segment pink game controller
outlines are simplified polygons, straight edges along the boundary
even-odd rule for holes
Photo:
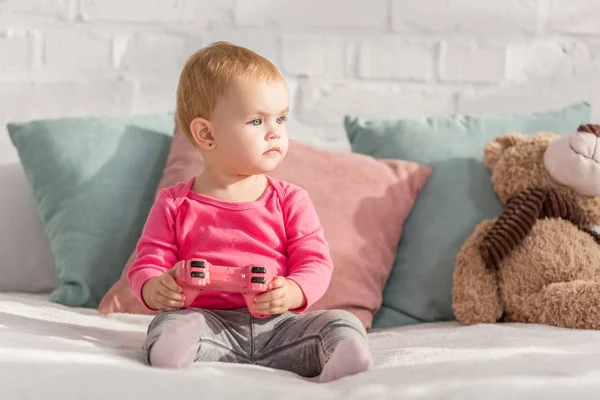
[[[188,308],[203,289],[219,290],[237,292],[243,295],[250,313],[257,318],[265,318],[271,316],[258,313],[254,306],[254,298],[259,294],[266,292],[274,276],[271,269],[265,266],[252,264],[242,267],[230,267],[213,265],[203,259],[180,260],[176,265],[177,270],[175,280],[182,287],[185,299],[183,308]]]

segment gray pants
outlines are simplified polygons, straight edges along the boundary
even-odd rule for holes
[[[207,361],[252,364],[278,369],[290,371],[304,377],[314,377],[319,375],[337,345],[342,339],[351,338],[367,341],[367,334],[361,322],[351,313],[340,310],[314,311],[298,315],[290,312],[264,319],[255,318],[245,308],[230,310],[212,310],[189,308],[171,312],[164,312],[157,315],[150,324],[144,347],[146,361],[149,365],[149,351],[166,326],[175,323],[191,313],[203,313],[208,326],[204,331],[198,333],[198,347],[195,362]]]

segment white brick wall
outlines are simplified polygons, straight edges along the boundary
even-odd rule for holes
[[[443,41],[440,46],[439,76],[442,82],[450,82],[468,84],[474,84],[479,83],[486,84],[496,84],[502,82],[505,76],[506,64],[506,47],[498,45],[494,46],[480,44],[474,39],[461,39],[459,40]]]
[[[392,0],[392,27],[395,32],[417,32],[439,33],[447,35],[458,33],[467,36],[494,35],[499,34],[508,35],[525,32],[532,33],[536,32],[540,14],[551,0],[503,0],[499,1],[481,0]],[[580,0],[562,0],[566,3]],[[594,1],[590,0],[589,5]]]
[[[80,72],[91,75],[100,71],[105,71],[112,67],[111,58],[112,49],[113,45],[111,35],[104,33],[91,33],[78,31],[49,31],[44,34],[43,39],[43,50],[42,59],[43,67],[56,73],[72,71],[76,73]]]
[[[31,63],[31,37],[25,32],[17,32],[11,29],[5,31],[0,33],[0,53],[2,56],[0,59],[0,71],[11,71],[27,69]],[[10,54],[10,57],[3,56]]]
[[[365,79],[377,78],[382,79],[391,79],[425,81],[430,81],[434,78],[435,66],[435,42],[431,40],[417,40],[413,38],[404,38],[400,35],[396,36],[390,35],[384,36],[380,36],[361,40],[358,45],[359,56],[358,61],[358,77]]]
[[[369,28],[382,29],[387,27],[389,7],[388,0],[262,0],[237,0],[234,12],[236,23],[245,26],[265,27],[270,25],[282,27],[325,28],[333,29],[350,28]]]
[[[215,40],[228,40],[254,49],[274,61],[290,81],[293,107],[290,127],[292,136],[316,144],[347,150],[342,124],[343,114],[354,113],[369,116],[392,116],[405,117],[478,112],[529,111],[561,107],[577,100],[591,101],[596,121],[600,120],[600,1],[596,0],[233,0],[0,0],[0,162],[16,162],[16,154],[9,146],[4,124],[8,121],[87,114],[122,114],[168,111],[173,108],[177,77],[187,56],[196,49]]]

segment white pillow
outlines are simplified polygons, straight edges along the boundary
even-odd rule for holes
[[[0,164],[0,291],[27,292],[49,292],[58,287],[58,280],[54,266],[54,262],[42,221],[38,215],[32,193],[21,165],[18,163]]]

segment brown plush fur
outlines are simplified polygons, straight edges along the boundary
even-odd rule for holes
[[[591,221],[598,223],[600,219],[600,197],[585,197],[554,181],[544,167],[543,156],[549,142],[559,136],[551,133],[539,133],[532,136],[527,136],[516,134],[511,134],[499,137],[489,143],[484,152],[484,163],[491,172],[494,188],[500,199],[505,204],[510,199],[526,188],[535,187],[552,187],[559,191],[564,191],[570,196],[577,198],[579,205],[586,213]]]
[[[464,245],[457,256],[454,274],[453,305],[455,316],[462,324],[492,323],[500,320],[518,322],[548,324],[567,328],[600,329],[600,246],[592,236],[569,221],[558,218],[544,218],[538,220],[523,241],[502,261],[497,269],[487,267],[480,253],[480,244],[495,223],[495,219],[481,222]],[[590,228],[600,224],[600,197],[585,197],[554,181],[544,167],[543,156],[549,142],[558,136],[550,133],[540,133],[533,136],[513,134],[499,137],[488,144],[484,154],[484,162],[491,172],[495,190],[504,204],[527,188],[538,187],[548,187],[573,198],[584,213]]]

